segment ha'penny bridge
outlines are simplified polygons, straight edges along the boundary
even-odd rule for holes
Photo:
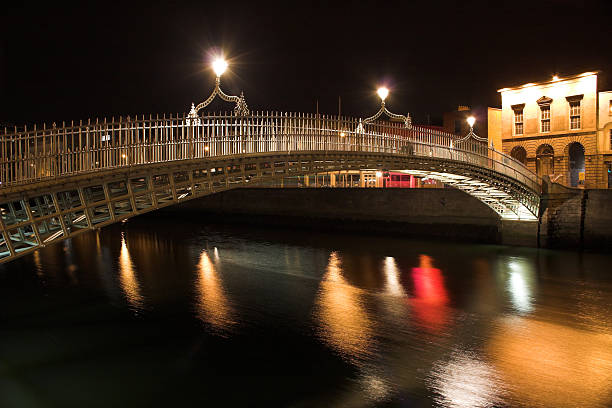
[[[284,178],[360,170],[395,171],[435,179],[464,191],[488,205],[503,219],[520,220],[537,220],[540,202],[541,180],[521,163],[497,151],[471,132],[463,138],[437,130],[412,125],[409,117],[388,112],[382,95],[381,108],[376,115],[365,119],[303,113],[250,112],[243,97],[228,96],[220,90],[218,74],[215,90],[209,99],[182,115],[142,116],[92,121],[5,131],[0,138],[0,262],[5,262],[49,244],[141,214],[217,192]],[[237,105],[234,111],[226,114],[199,113],[216,95]],[[390,121],[379,121],[383,114],[389,115]]]

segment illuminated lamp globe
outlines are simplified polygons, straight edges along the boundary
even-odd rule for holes
[[[475,122],[475,118],[472,116],[471,116],[467,118],[467,121],[470,127],[474,127],[473,126]]]
[[[219,77],[227,70],[228,64],[223,58],[218,58],[213,61],[212,66],[213,69],[218,78]]]
[[[380,97],[383,102],[384,102],[389,93],[389,90],[385,87],[379,87],[377,91],[378,96]]]

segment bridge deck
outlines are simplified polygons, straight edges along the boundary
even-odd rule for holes
[[[479,198],[505,219],[535,219],[538,213],[540,186],[538,178],[520,163],[478,142],[462,142],[452,135],[429,129],[385,123],[363,126],[358,120],[299,114],[260,114],[247,117],[229,116],[212,116],[193,119],[182,117],[138,119],[28,130],[3,135],[0,145],[0,229],[0,262],[31,251],[40,246],[138,214],[195,197],[268,179],[340,170],[381,169],[404,171],[441,180]]]

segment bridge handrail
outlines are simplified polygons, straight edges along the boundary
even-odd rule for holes
[[[107,121],[102,121],[38,128],[0,135],[0,188],[71,175],[134,165],[200,158],[218,157],[230,154],[308,150],[366,151],[399,154],[420,154],[445,159],[467,162],[500,172],[521,182],[539,193],[541,183],[536,175],[515,159],[476,141],[460,142],[456,136],[439,130],[416,126],[408,129],[402,123],[382,122],[366,125],[362,129],[357,118],[298,113],[256,112],[249,116],[241,117],[230,114],[215,114],[192,119],[184,115],[138,117]]]

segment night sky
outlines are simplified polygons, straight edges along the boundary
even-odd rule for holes
[[[387,106],[396,113],[410,112],[418,124],[441,123],[442,113],[456,108],[460,104],[474,106],[499,106],[501,102],[497,89],[586,71],[601,70],[599,90],[612,90],[612,1],[455,2],[447,4],[428,1],[393,3],[388,2],[331,5],[326,2],[290,2],[265,5],[255,1],[244,4],[224,0],[184,4],[177,2],[106,2],[82,6],[49,1],[39,5],[3,6],[0,43],[0,94],[2,98],[1,124],[47,123],[116,115],[186,112],[192,102],[198,103],[209,95],[215,80],[208,63],[210,54],[222,49],[232,65],[221,81],[226,92],[236,94],[244,90],[250,109],[315,112],[317,99],[321,113],[337,114],[340,95],[343,115],[367,116],[377,111],[376,85],[385,84],[392,90]],[[232,109],[231,105],[214,104],[213,109]]]

